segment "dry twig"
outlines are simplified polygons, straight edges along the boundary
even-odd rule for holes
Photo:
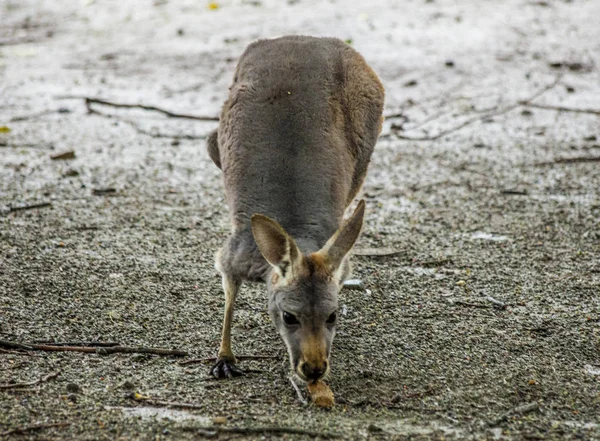
[[[59,423],[37,424],[18,428],[5,431],[0,433],[0,437],[4,436],[8,436],[16,434],[23,434],[28,432],[40,430],[50,428],[54,428],[67,427],[72,423],[64,422]]]
[[[473,123],[488,119],[488,118],[505,114],[515,109],[528,104],[532,101],[553,88],[557,85],[562,77],[560,74],[553,82],[538,91],[528,98],[502,108],[493,110],[487,113],[484,113],[468,119],[457,125],[448,129],[441,131],[435,135],[418,137],[412,137],[399,134],[397,130],[393,133],[400,139],[418,141],[428,141],[435,140],[459,130]]]
[[[72,111],[67,108],[61,107],[61,108],[43,111],[32,114],[13,117],[8,122],[17,122],[26,121],[31,119],[35,119],[47,115],[57,113],[69,113]]]
[[[117,342],[102,342],[96,341],[74,342],[58,342],[47,340],[37,340],[33,343],[38,344],[57,346],[78,346],[101,347],[111,347],[118,346],[121,344]]]
[[[103,105],[118,108],[126,108],[130,109],[135,108],[150,111],[154,111],[162,114],[170,118],[188,119],[202,121],[219,121],[218,116],[203,116],[179,113],[172,112],[168,110],[155,106],[140,104],[130,104],[113,102],[104,99],[81,96],[64,96],[63,98],[76,98],[84,100],[88,111],[94,112],[90,105],[94,104]]]
[[[506,309],[509,305],[496,299],[489,295],[485,297],[486,299],[487,300],[500,309]]]
[[[40,355],[36,355],[29,352],[24,351],[20,350],[9,350],[0,348],[0,353],[7,354],[22,355],[36,357],[41,357]]]
[[[42,208],[48,207],[52,205],[51,202],[43,202],[39,203],[27,205],[17,206],[10,207],[10,212],[22,211],[27,210]]]
[[[240,356],[236,356],[236,359],[241,361],[244,360],[258,360],[275,359],[279,359],[280,357],[272,355],[242,355]],[[219,360],[215,357],[208,357],[206,358],[197,358],[183,361],[178,364],[184,366],[186,365],[202,363],[213,363]]]
[[[566,164],[583,163],[596,162],[600,162],[600,156],[594,156],[590,157],[583,157],[563,158],[559,158],[553,161],[543,162],[534,164],[535,167],[540,167],[553,165],[558,164]]]
[[[513,415],[521,415],[538,409],[540,405],[536,402],[532,402],[515,408],[507,412],[502,414],[496,418],[486,423],[490,426],[494,426],[506,420]]]
[[[55,372],[30,382],[19,383],[5,384],[0,384],[0,390],[4,390],[18,388],[33,386],[41,383],[46,382],[57,377],[61,372]]]
[[[331,439],[340,437],[338,433],[312,431],[298,428],[281,426],[248,427],[244,428],[240,427],[212,426],[195,427],[186,427],[184,430],[201,432],[205,436],[212,436],[216,433],[229,433],[246,435],[269,434],[287,434],[302,435],[317,438]]]
[[[6,347],[19,349],[44,351],[53,352],[71,352],[94,353],[104,355],[118,353],[142,353],[166,356],[187,356],[188,352],[179,350],[156,348],[138,347],[116,346],[101,347],[83,346],[61,346],[49,344],[31,344],[33,343],[23,344],[0,340],[0,347]]]
[[[524,101],[520,103],[522,106],[547,110],[551,110],[564,112],[581,113],[597,115],[600,115],[600,110],[593,109],[573,108],[552,105],[536,104],[529,102]]]

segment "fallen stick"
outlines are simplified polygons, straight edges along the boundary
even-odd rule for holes
[[[75,152],[71,150],[72,151],[68,151],[49,156],[51,160],[66,160],[75,159],[76,157]]]
[[[176,113],[156,106],[141,104],[130,104],[113,102],[104,99],[82,96],[64,96],[60,98],[75,98],[84,100],[87,108],[90,109],[90,105],[95,104],[103,105],[118,108],[130,108],[128,109],[136,108],[149,111],[154,111],[162,114],[170,118],[176,118],[203,121],[219,121],[219,118],[215,116],[201,116],[188,114]]]
[[[61,372],[56,372],[46,376],[30,382],[19,383],[5,384],[0,384],[0,389],[3,390],[25,387],[33,386],[41,383],[46,382],[57,377]]]
[[[499,116],[507,113],[520,107],[527,105],[532,101],[553,88],[557,85],[562,77],[560,74],[551,84],[547,85],[528,98],[517,102],[500,109],[496,109],[487,113],[481,114],[475,117],[469,118],[462,123],[448,129],[443,130],[434,135],[419,137],[412,137],[398,134],[399,131],[394,131],[394,134],[400,139],[418,141],[426,141],[435,140],[459,130],[473,123],[495,116]]]
[[[289,380],[296,392],[298,399],[304,406],[308,406],[308,402],[304,397],[300,389],[294,380],[291,376],[288,376]]]
[[[217,357],[209,357],[205,358],[197,358],[183,361],[178,364],[182,366],[193,364],[204,363],[213,363],[217,361]],[[279,359],[279,356],[269,355],[243,355],[239,356],[235,356],[237,360],[256,360],[275,359]]]
[[[36,355],[26,351],[20,350],[9,350],[0,348],[0,353],[6,354],[21,355],[29,356],[34,357],[41,357],[41,355]]]
[[[51,202],[41,202],[43,203],[31,204],[32,205],[14,206],[10,207],[10,212],[22,211],[27,210],[48,207],[52,205]]]
[[[559,158],[553,161],[545,162],[534,164],[535,167],[540,167],[558,164],[570,164],[579,163],[596,162],[600,162],[600,157],[596,156],[597,157],[585,157],[563,158]]]
[[[166,356],[187,356],[189,352],[185,351],[159,348],[137,347],[117,346],[101,347],[79,346],[60,346],[44,344],[23,344],[0,340],[0,346],[19,349],[44,351],[51,352],[71,352],[94,353],[104,355],[118,353],[142,353]]]
[[[527,190],[506,189],[505,189],[504,189],[500,191],[500,194],[507,195],[528,195],[528,194]]]
[[[57,109],[47,110],[32,114],[13,117],[8,122],[17,122],[24,121],[41,117],[47,115],[57,113],[71,113],[70,109],[62,107]]]
[[[17,144],[13,143],[9,143],[4,141],[0,141],[0,147],[19,148],[39,147],[40,145],[41,144],[27,143],[21,143]],[[52,147],[51,144],[50,147]]]
[[[24,344],[8,341],[4,340],[0,340],[0,347],[2,347],[12,349],[33,350],[31,346]]]
[[[515,408],[507,412],[502,414],[496,418],[488,422],[488,426],[494,426],[506,420],[513,415],[521,415],[538,409],[540,405],[536,402],[532,402]]]
[[[265,434],[291,434],[308,436],[314,438],[319,438],[329,439],[342,437],[338,433],[309,431],[304,429],[291,427],[279,426],[249,427],[245,428],[239,427],[212,426],[192,427],[185,427],[184,430],[191,431],[197,431],[209,436],[216,432],[217,433],[230,433],[246,435]]]
[[[117,346],[110,347],[100,347],[95,350],[99,354],[128,353],[144,353],[158,355],[186,356],[189,355],[187,351],[169,349],[157,348],[135,347]]]
[[[522,102],[521,105],[525,107],[529,107],[547,110],[561,111],[565,112],[582,113],[597,115],[600,115],[600,110],[593,109],[573,108],[552,105],[536,104],[528,102]]]
[[[63,422],[59,423],[37,424],[9,430],[0,433],[0,437],[12,435],[17,434],[23,434],[28,432],[40,430],[50,428],[55,428],[71,426],[69,425],[72,423]]]
[[[457,301],[452,301],[448,302],[452,305],[455,305],[467,307],[479,308],[483,309],[487,309],[489,308],[487,305],[483,304],[473,303],[456,300]]]
[[[149,131],[142,128],[134,121],[128,119],[117,117],[118,116],[97,111],[89,106],[87,105],[88,113],[97,115],[102,116],[108,118],[112,118],[118,121],[129,125],[133,128],[139,133],[153,138],[160,138],[192,140],[202,140],[208,137],[205,135],[173,134],[164,133]]]
[[[507,304],[496,299],[489,295],[485,297],[485,298],[494,305],[501,309],[505,309],[509,306]]]
[[[40,344],[54,346],[77,346],[82,347],[80,346],[101,347],[111,347],[118,346],[121,344],[117,342],[101,342],[97,341],[77,342],[56,342],[48,340],[37,340],[33,342],[36,344]]]

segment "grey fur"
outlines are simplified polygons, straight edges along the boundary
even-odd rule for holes
[[[260,213],[278,222],[306,255],[321,250],[340,226],[345,210],[360,189],[381,127],[384,96],[383,88],[376,75],[354,49],[338,39],[290,36],[270,40],[260,40],[248,46],[239,61],[228,98],[222,108],[217,135],[211,135],[208,144],[209,156],[223,170],[225,189],[233,231],[217,256],[217,267],[224,277],[232,280],[266,281],[270,296],[269,309],[275,323],[290,350],[292,364],[297,363],[299,355],[295,353],[299,345],[290,329],[281,324],[281,313],[285,308],[298,309],[302,328],[310,327],[313,333],[327,334],[327,357],[335,329],[324,322],[336,308],[340,280],[323,280],[322,273],[304,258],[304,277],[285,287],[274,287],[271,281],[272,268],[263,257],[255,242],[250,225],[251,215]]]

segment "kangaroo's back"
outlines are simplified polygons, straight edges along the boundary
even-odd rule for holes
[[[252,43],[240,58],[228,99],[223,106],[218,133],[218,164],[223,170],[227,198],[234,231],[248,230],[251,214],[262,213],[276,220],[293,236],[306,241],[306,246],[317,249],[323,245],[339,226],[344,212],[362,184],[375,143],[381,128],[384,95],[383,88],[376,75],[356,51],[339,39],[292,36]]]

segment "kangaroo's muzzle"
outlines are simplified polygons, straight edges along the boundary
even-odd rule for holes
[[[302,373],[301,377],[307,380],[315,381],[320,379],[327,373],[328,367],[328,363],[326,360],[319,364],[320,365],[315,365],[311,363],[304,362],[299,364],[298,371]]]
[[[315,381],[321,378],[327,373],[329,368],[328,357],[327,342],[319,333],[307,336],[301,344],[300,358],[296,368],[297,374],[303,379],[307,381]]]

